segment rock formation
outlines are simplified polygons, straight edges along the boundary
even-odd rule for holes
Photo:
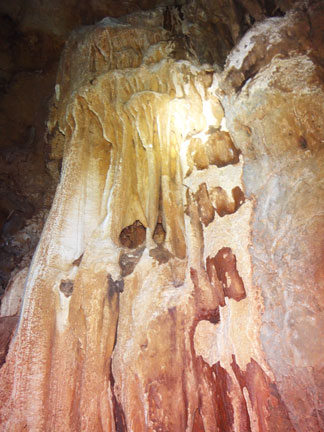
[[[227,58],[223,72],[219,63],[207,64],[212,42],[207,40],[208,30],[190,25],[192,5],[135,13],[118,19],[106,18],[96,24],[74,31],[68,39],[60,62],[50,114],[47,124],[52,161],[58,164],[63,154],[60,182],[25,284],[26,270],[17,274],[6,291],[0,310],[0,431],[38,431],[283,432],[324,431],[324,348],[321,333],[323,325],[323,197],[324,127],[321,117],[324,105],[323,57],[324,7],[321,1],[298,5],[283,16],[264,20],[263,10],[242,1],[258,21],[238,42],[240,27],[232,25],[232,38],[237,44]],[[209,4],[210,24],[218,13]],[[212,62],[225,55],[216,49]],[[21,295],[23,300],[18,324],[17,317]],[[228,14],[228,20],[235,23],[235,15]]]

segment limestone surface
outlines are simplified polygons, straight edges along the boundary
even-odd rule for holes
[[[323,6],[315,1],[306,12],[301,5],[283,17],[266,20],[253,27],[230,54],[223,72],[208,64],[201,65],[186,38],[176,38],[166,26],[164,9],[133,14],[118,20],[109,18],[74,32],[67,42],[60,64],[50,116],[47,123],[53,154],[64,155],[58,188],[26,281],[19,321],[17,317],[18,300],[8,292],[0,325],[9,329],[0,340],[0,431],[32,431],[289,432],[317,432],[323,429],[323,281],[323,127],[321,116],[324,100],[323,76],[320,62]],[[22,273],[12,282],[21,288]],[[307,23],[310,32],[301,36]]]

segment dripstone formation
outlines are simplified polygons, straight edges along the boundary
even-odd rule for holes
[[[241,2],[251,15],[228,15],[235,46],[227,56],[230,42],[220,50],[208,39],[216,12],[209,18],[200,13],[195,26],[192,19],[193,4],[170,5],[101,21],[72,32],[62,53],[47,125],[52,160],[58,163],[63,154],[62,170],[52,206],[28,273],[16,273],[2,299],[0,325],[0,431],[211,432],[318,432],[324,429],[324,346],[322,331],[324,324],[324,188],[324,128],[322,117],[324,106],[324,7],[321,1],[272,8],[281,15],[266,19],[264,6]],[[196,2],[197,11],[204,7]]]

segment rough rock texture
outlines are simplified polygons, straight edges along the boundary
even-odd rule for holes
[[[27,242],[22,239],[20,230],[29,224],[32,217],[39,218],[38,232],[42,230],[47,212],[51,205],[60,174],[63,153],[48,142],[52,140],[46,128],[46,120],[48,116],[48,104],[54,90],[57,67],[62,48],[71,31],[81,25],[93,24],[106,16],[119,17],[126,14],[163,6],[163,25],[179,43],[174,58],[182,58],[187,51],[202,63],[208,62],[221,68],[229,51],[251,25],[267,16],[281,15],[294,2],[290,0],[256,1],[252,3],[248,0],[233,1],[169,0],[67,0],[63,1],[53,0],[12,0],[0,2],[0,249],[0,300],[12,273],[30,263],[30,258],[39,239],[39,234],[33,236],[33,242]]]
[[[300,7],[284,17],[268,19],[251,28],[227,59],[223,74],[214,72],[220,66],[200,65],[201,53],[186,37],[176,37],[183,19],[178,9],[171,14],[163,8],[118,19],[107,19],[73,33],[64,47],[48,124],[52,161],[58,161],[63,153],[62,176],[26,281],[22,310],[14,338],[21,289],[27,270],[17,274],[9,286],[0,311],[0,431],[323,431],[323,7],[320,2]],[[258,20],[265,16],[263,2],[255,13]],[[237,3],[226,15],[233,24]],[[232,29],[237,39],[242,29]]]
[[[250,250],[253,266],[253,284],[261,288],[264,301],[264,311],[262,315],[261,339],[267,361],[274,374],[282,399],[286,404],[296,429],[302,431],[318,431],[324,428],[324,410],[323,376],[324,346],[322,334],[324,322],[323,257],[324,208],[323,201],[324,128],[320,113],[324,109],[323,55],[324,11],[323,4],[315,3],[306,11],[302,9],[289,13],[285,18],[269,20],[257,26],[246,35],[228,59],[224,76],[224,88],[227,94],[223,101],[229,126],[236,144],[245,156],[244,173],[243,177],[247,198],[253,198],[255,205],[252,222],[251,245]]]
[[[13,0],[0,2],[0,249],[0,300],[13,271],[30,264],[30,257],[33,253],[38,241],[49,209],[51,205],[60,174],[62,155],[49,146],[50,137],[46,128],[49,101],[53,94],[59,58],[65,42],[71,30],[85,24],[91,24],[107,16],[118,16],[131,12],[156,6],[160,4],[169,5],[170,1],[107,1],[94,0],[81,2],[73,0],[61,2],[54,0]],[[21,230],[34,224],[31,218],[38,218],[37,233],[33,235],[32,241],[24,239]]]

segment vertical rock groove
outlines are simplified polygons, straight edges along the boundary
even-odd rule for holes
[[[311,55],[311,46],[321,40],[317,32],[300,40],[289,35],[300,35],[308,19],[324,26],[316,17],[323,7],[313,2],[307,20],[299,7],[285,15],[256,24],[229,55],[222,74],[208,65],[200,65],[184,33],[184,12],[190,11],[190,5],[151,11],[103,21],[72,33],[62,54],[48,127],[53,140],[57,131],[64,137],[62,173],[51,210],[27,278],[20,320],[12,319],[9,326],[18,328],[11,341],[11,330],[1,342],[0,431],[209,432],[317,432],[323,428],[322,367],[323,354],[320,329],[323,322],[322,269],[323,248],[322,173],[324,130],[319,114],[323,109],[324,91],[319,63],[321,45]],[[226,37],[238,40],[239,27]]]

